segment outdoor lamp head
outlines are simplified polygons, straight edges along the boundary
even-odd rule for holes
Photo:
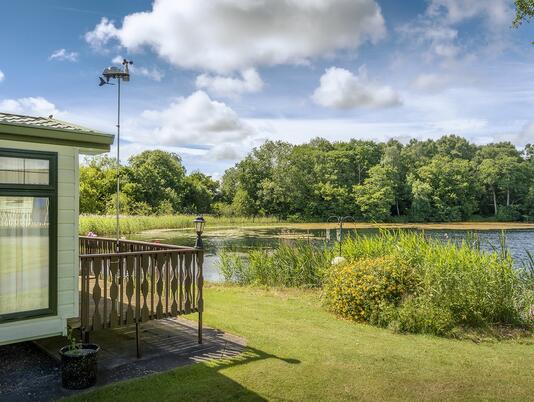
[[[204,229],[205,221],[203,217],[202,216],[198,216],[198,217],[194,219],[195,229],[197,234],[202,234],[202,233]]]

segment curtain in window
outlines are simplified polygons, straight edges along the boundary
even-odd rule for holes
[[[50,265],[49,256],[49,199],[45,197],[17,196],[0,196],[0,315],[43,309],[49,308],[49,269]]]

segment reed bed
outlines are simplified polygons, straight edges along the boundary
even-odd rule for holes
[[[376,235],[351,237],[343,243],[343,263],[331,264],[338,248],[314,246],[305,242],[296,242],[293,246],[282,244],[275,250],[254,250],[245,255],[224,251],[221,256],[220,269],[226,281],[246,285],[258,285],[280,287],[322,287],[325,305],[336,314],[344,318],[392,328],[401,332],[428,333],[439,335],[449,335],[460,329],[502,327],[532,329],[534,322],[534,259],[528,266],[517,268],[505,247],[490,253],[481,251],[477,237],[469,237],[461,243],[445,242],[427,238],[424,234],[405,231],[383,231]]]

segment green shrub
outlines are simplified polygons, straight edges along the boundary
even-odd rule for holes
[[[522,214],[521,216],[521,212],[517,206],[501,206],[498,210],[496,218],[497,221],[508,222],[513,221],[517,221],[521,220]]]
[[[389,327],[399,332],[432,334],[437,335],[448,335],[455,325],[454,319],[450,311],[444,307],[436,305],[431,300],[426,297],[420,297],[418,298],[409,298],[403,302],[394,315],[390,317],[391,319],[388,323]]]
[[[330,272],[325,288],[326,303],[340,316],[383,326],[392,326],[403,332],[428,333],[443,335],[456,326],[479,327],[494,325],[523,326],[532,324],[532,292],[508,254],[484,253],[472,245],[477,243],[470,240],[458,245],[425,238],[423,234],[411,232],[383,232],[377,236],[364,237],[358,236],[349,240],[344,244],[345,256],[351,262],[344,267],[334,267]]]
[[[379,323],[383,321],[380,315],[381,310],[390,306],[395,306],[399,305],[403,297],[416,293],[418,287],[417,278],[413,269],[408,265],[395,258],[389,257],[379,257],[370,259],[362,259],[349,264],[333,266],[329,271],[324,290],[326,301],[332,310],[342,317],[359,321]]]

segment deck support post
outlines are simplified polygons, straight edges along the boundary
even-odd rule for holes
[[[136,321],[136,353],[138,360],[141,356],[140,346],[139,329],[139,323],[140,322]]]

